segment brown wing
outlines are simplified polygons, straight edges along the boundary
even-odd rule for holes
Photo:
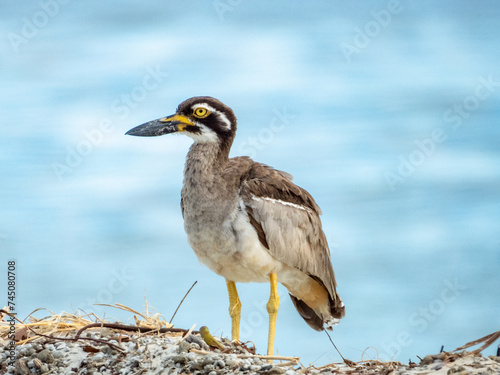
[[[246,207],[250,222],[257,231],[260,241],[269,251],[271,255],[290,266],[297,268],[325,287],[329,294],[332,317],[339,318],[344,317],[344,309],[343,304],[336,291],[336,284],[334,272],[331,263],[330,254],[319,216],[321,211],[312,197],[308,192],[293,183],[290,175],[259,163],[251,162],[246,172],[242,177],[240,194]],[[291,295],[296,308],[310,326],[319,330],[323,329],[323,321],[302,301]]]

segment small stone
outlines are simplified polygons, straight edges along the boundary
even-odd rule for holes
[[[224,368],[226,365],[224,361],[222,360],[218,360],[214,362],[214,366],[221,368]]]
[[[280,375],[285,373],[286,369],[276,366],[272,366],[274,367],[265,373],[268,375]]]
[[[54,359],[62,358],[64,355],[64,353],[60,351],[57,350],[53,352],[52,355]]]
[[[193,372],[195,371],[199,371],[203,370],[203,366],[200,362],[194,361],[192,362],[191,362],[189,366],[189,370]]]
[[[178,349],[179,353],[187,353],[191,347],[191,344],[185,341],[183,341],[178,345]]]
[[[43,350],[39,352],[36,356],[39,360],[45,363],[53,363],[55,358],[59,358],[54,355],[47,349],[43,349]],[[60,353],[60,352],[54,352],[54,354],[56,353]],[[62,357],[62,353],[61,353],[61,357]]]
[[[210,371],[208,375],[217,375],[217,372],[215,371]]]
[[[184,353],[177,355],[173,357],[174,364],[175,363],[177,363],[184,364],[188,362],[188,358],[186,354]]]
[[[108,346],[104,346],[100,348],[100,351],[107,355],[112,355],[114,353],[114,349]]]
[[[489,358],[499,363],[500,363],[500,356],[491,355],[487,357]]]
[[[140,363],[137,359],[133,359],[130,364],[129,366],[131,369],[135,369],[140,367]]]
[[[22,360],[17,360],[15,366],[15,373],[19,375],[26,375],[30,374],[30,371],[26,363],[26,361]]]
[[[210,372],[214,370],[215,369],[214,365],[210,364],[208,364],[204,366],[204,371],[206,372]]]
[[[427,365],[433,363],[433,359],[430,355],[426,355],[422,361],[421,362],[422,365]]]
[[[434,355],[432,355],[432,358],[439,360],[444,360],[446,355],[444,352]]]
[[[214,355],[206,355],[203,359],[202,363],[203,365],[204,366],[213,364],[219,357],[218,357]]]
[[[201,348],[201,346],[197,343],[194,342],[190,344],[190,349],[200,350]]]
[[[233,356],[231,355],[225,359],[226,366],[231,367],[231,368],[236,366],[237,364],[237,359],[235,355],[233,359]]]
[[[200,348],[202,347],[206,349],[207,347],[208,349],[208,345],[200,338],[197,336],[191,335],[184,341],[186,341],[192,344],[198,344]]]
[[[98,362],[96,361],[103,359],[105,357],[104,353],[100,352],[97,353],[92,357],[94,362]]]
[[[441,369],[443,366],[443,364],[441,363],[439,363],[433,367],[432,368],[433,371],[437,371]]]

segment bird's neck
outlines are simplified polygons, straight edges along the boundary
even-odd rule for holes
[[[226,150],[216,143],[194,143],[191,147],[188,153],[185,166],[184,173],[183,195],[189,195],[201,197],[209,195],[208,192],[221,191],[215,186],[225,183],[220,178],[222,172],[226,166],[228,161],[228,156],[229,150]]]
[[[228,151],[225,153],[218,143],[209,143],[194,143],[191,147],[187,155],[185,170],[185,176],[192,176],[202,180],[215,176],[224,168],[228,160]]]
[[[188,153],[184,173],[184,177],[183,186],[181,194],[183,202],[184,216],[185,221],[191,221],[207,210],[213,210],[214,205],[220,204],[222,197],[228,195],[227,184],[222,175],[222,173],[228,162],[228,153],[221,153],[221,149],[218,144],[208,143],[195,143],[191,147]],[[223,200],[224,203],[230,199]]]

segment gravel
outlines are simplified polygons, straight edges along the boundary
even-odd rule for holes
[[[96,331],[87,333],[86,340],[71,341],[41,338],[34,342],[16,346],[16,360],[14,365],[9,365],[6,351],[0,350],[0,374],[17,375],[139,375],[172,375],[176,374],[211,375],[237,374],[246,375],[285,375],[308,374],[317,375],[342,374],[500,374],[500,357],[475,355],[451,356],[447,353],[425,356],[419,365],[412,363],[405,365],[395,362],[386,362],[358,363],[354,369],[343,364],[333,364],[329,367],[317,368],[304,368],[298,365],[292,366],[280,366],[276,363],[270,364],[259,358],[241,358],[241,355],[252,354],[246,347],[233,345],[227,339],[220,339],[224,346],[232,348],[230,353],[222,353],[217,349],[208,354],[194,353],[199,350],[210,351],[208,347],[198,336],[192,335],[186,340],[182,341],[180,337],[169,337],[149,336],[133,334],[123,335],[121,343],[111,339],[117,336],[110,330],[101,332]],[[98,342],[92,339],[108,341],[123,349],[123,353],[102,341]]]

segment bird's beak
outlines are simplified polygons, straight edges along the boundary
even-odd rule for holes
[[[184,131],[187,126],[192,126],[194,125],[186,116],[175,114],[170,116],[154,120],[143,124],[138,126],[131,129],[125,133],[126,135],[141,136],[159,136],[171,133]]]

